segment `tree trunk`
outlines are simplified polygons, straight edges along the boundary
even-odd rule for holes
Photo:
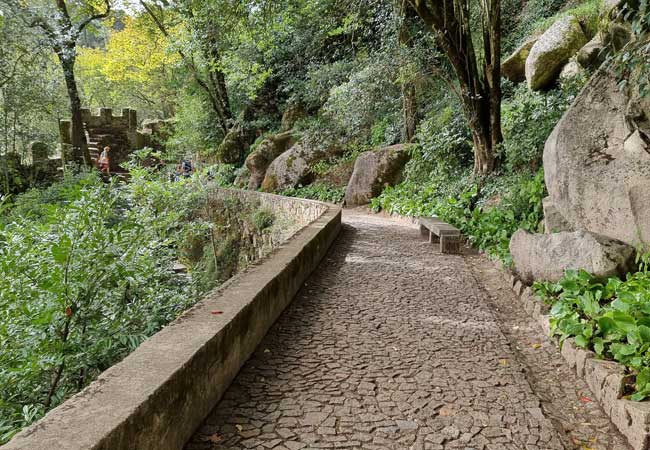
[[[403,120],[403,133],[402,131],[403,142],[410,143],[414,140],[417,127],[417,94],[414,80],[405,80],[402,86]],[[402,0],[400,8],[402,18],[402,22],[398,31],[398,40],[404,51],[407,48],[412,48],[413,44],[413,40],[408,27],[408,20],[415,13],[408,5],[407,0]],[[403,66],[407,65],[409,61],[403,61]]]
[[[71,118],[71,138],[74,158],[78,161],[82,161],[87,167],[93,167],[93,164],[88,147],[85,134],[82,113],[81,102],[74,73],[75,56],[67,56],[58,51],[57,53],[64,73],[64,77],[70,104]]]
[[[403,108],[403,117],[404,121],[403,126],[403,141],[406,143],[412,143],[415,137],[417,126],[417,104],[416,89],[413,82],[408,81],[402,86]]]
[[[233,125],[232,116],[228,94],[226,86],[225,76],[221,68],[221,55],[218,47],[217,32],[210,23],[204,32],[205,36],[201,41],[201,47],[204,57],[207,62],[208,83],[210,88],[210,94],[213,100],[213,107],[225,136]]]
[[[451,0],[435,1],[409,0],[412,6],[425,23],[435,34],[438,45],[444,52],[452,66],[460,88],[460,94],[465,116],[473,138],[475,162],[474,169],[476,174],[483,175],[493,172],[499,165],[497,154],[498,147],[502,141],[500,108],[501,104],[500,69],[500,0],[485,0],[481,1],[483,47],[484,57],[478,59],[474,48],[470,26],[470,15],[469,0]]]

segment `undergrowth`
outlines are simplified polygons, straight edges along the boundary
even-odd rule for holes
[[[640,401],[650,397],[650,272],[649,268],[650,254],[640,257],[640,272],[628,274],[625,280],[615,277],[604,280],[596,277],[584,271],[567,271],[564,277],[557,283],[539,282],[534,285],[535,292],[551,305],[550,318],[551,332],[563,342],[566,338],[573,338],[578,347],[594,351],[598,357],[618,361],[628,368],[631,376],[627,385],[631,400]]]

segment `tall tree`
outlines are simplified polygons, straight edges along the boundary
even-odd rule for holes
[[[224,13],[225,8],[222,2],[217,2],[197,0],[180,0],[176,2],[169,2],[165,0],[139,0],[140,4],[153,20],[162,34],[167,38],[171,38],[170,26],[165,19],[165,11],[170,10],[180,18],[185,19],[190,27],[190,36],[197,38],[203,64],[198,63],[191,49],[187,50],[181,45],[174,46],[178,54],[196,82],[207,95],[221,131],[225,136],[232,125],[233,118],[223,70],[221,49],[225,34],[221,21],[231,16]]]
[[[403,126],[402,137],[404,142],[410,143],[414,141],[417,125],[417,96],[416,85],[412,74],[409,74],[408,79],[403,80],[402,89],[402,100]],[[409,21],[413,12],[409,5],[408,0],[401,0],[400,9],[400,14],[402,18],[398,31],[398,39],[401,49],[401,53],[404,53],[413,46],[413,38],[409,29]],[[408,64],[401,64],[402,67],[408,67]]]
[[[500,108],[501,104],[500,67],[501,37],[500,0],[479,0],[479,5],[482,45],[482,52],[476,52],[472,38],[472,17],[470,9],[475,4],[470,0],[409,0],[412,6],[430,30],[435,34],[437,43],[450,62],[457,80],[462,105],[472,134],[475,154],[474,171],[478,174],[488,174],[498,167],[497,149],[502,140]]]
[[[111,0],[48,0],[41,2],[36,5],[12,0],[1,0],[13,13],[21,16],[27,26],[41,30],[48,45],[52,48],[58,59],[63,73],[70,105],[71,119],[71,133],[73,152],[76,159],[81,160],[88,166],[92,166],[92,161],[88,148],[83,125],[80,96],[75,75],[75,66],[77,54],[77,44],[84,30],[94,22],[108,17],[111,11]]]

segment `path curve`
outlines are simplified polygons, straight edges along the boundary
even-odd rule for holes
[[[297,450],[305,448],[392,449],[547,450],[579,448],[627,450],[626,445],[597,406],[579,404],[582,382],[562,366],[561,355],[550,345],[530,347],[543,349],[542,367],[533,353],[518,348],[544,339],[529,323],[522,334],[508,332],[516,319],[528,324],[519,311],[500,307],[491,293],[498,292],[499,301],[515,304],[489,264],[479,257],[440,255],[421,237],[417,228],[380,216],[346,210],[343,231],[324,260],[262,342],[213,412],[188,444],[185,450],[230,449],[256,449]],[[554,383],[562,382],[562,397],[538,395],[535,390],[552,389]]]

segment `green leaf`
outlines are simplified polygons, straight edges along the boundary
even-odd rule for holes
[[[59,244],[53,244],[51,248],[51,252],[55,262],[62,265],[66,263],[68,257],[71,250],[72,244],[70,239],[67,235],[63,235],[59,240]]]
[[[602,356],[604,350],[604,346],[603,339],[599,337],[597,337],[593,339],[593,341],[594,351],[600,356]]]
[[[639,325],[638,327],[638,331],[640,338],[643,343],[650,343],[650,327],[649,327],[645,325]]]
[[[578,335],[575,337],[575,341],[576,345],[582,348],[586,348],[588,346],[589,342],[588,338],[582,335]]]
[[[636,329],[636,322],[634,318],[630,315],[626,313],[619,311],[613,311],[611,316],[615,323],[617,328],[625,332],[631,331]]]

